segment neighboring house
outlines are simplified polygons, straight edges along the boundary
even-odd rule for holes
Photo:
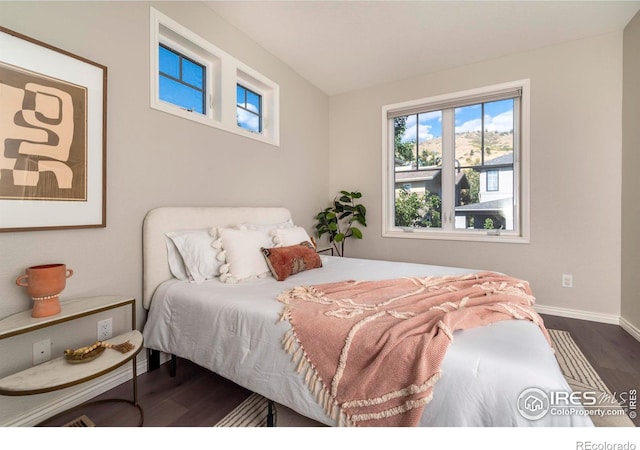
[[[408,166],[396,166],[395,171],[395,188],[396,192],[402,189],[410,192],[414,192],[420,195],[427,191],[442,198],[441,168],[435,167],[426,169],[416,170]],[[464,173],[459,170],[456,174],[455,184],[456,188],[456,205],[459,205],[460,189],[469,189],[469,183]]]
[[[463,228],[469,223],[468,219],[473,218],[473,228],[483,229],[487,219],[491,219],[494,229],[512,230],[514,225],[513,192],[514,180],[513,175],[513,154],[512,152],[488,161],[479,169],[479,202],[462,206],[457,206],[455,210],[456,216],[456,228]]]

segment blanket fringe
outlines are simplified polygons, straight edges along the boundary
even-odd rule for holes
[[[297,373],[303,374],[305,383],[314,397],[325,413],[329,417],[340,426],[352,426],[354,425],[350,418],[330,394],[323,382],[319,374],[309,359],[306,353],[302,347],[293,329],[289,329],[285,334],[282,340],[283,345],[286,352],[291,355],[292,362],[297,365]]]

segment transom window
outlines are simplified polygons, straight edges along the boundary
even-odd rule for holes
[[[206,114],[206,67],[190,58],[160,43],[159,48],[159,94],[161,100],[177,105],[189,111],[194,111],[201,114]]]
[[[237,120],[238,126],[255,133],[262,133],[262,96],[259,94],[237,83]]]
[[[279,85],[195,33],[150,6],[151,33],[150,38],[150,106],[159,111],[279,147]]]
[[[384,132],[383,155],[385,163],[384,183],[385,182],[383,235],[389,237],[412,237],[484,240],[528,241],[528,81],[519,82],[490,87],[383,107]]]

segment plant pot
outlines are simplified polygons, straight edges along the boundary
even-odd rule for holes
[[[63,291],[66,286],[66,279],[72,276],[74,272],[72,269],[67,269],[65,264],[47,264],[45,265],[33,266],[26,269],[25,274],[16,279],[16,284],[22,287],[26,287],[28,295],[33,299],[34,303],[31,316],[37,318],[51,316],[57,314],[61,311],[59,300],[59,294]]]

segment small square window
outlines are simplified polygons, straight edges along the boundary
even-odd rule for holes
[[[486,172],[487,182],[487,191],[490,192],[495,192],[499,191],[499,171],[497,170],[490,170]]]
[[[206,114],[206,67],[165,45],[159,44],[159,96],[161,100],[171,103],[184,109],[202,114]]]
[[[263,119],[262,106],[262,96],[259,94],[237,83],[237,122],[238,126],[255,133],[262,133],[262,123]]]

